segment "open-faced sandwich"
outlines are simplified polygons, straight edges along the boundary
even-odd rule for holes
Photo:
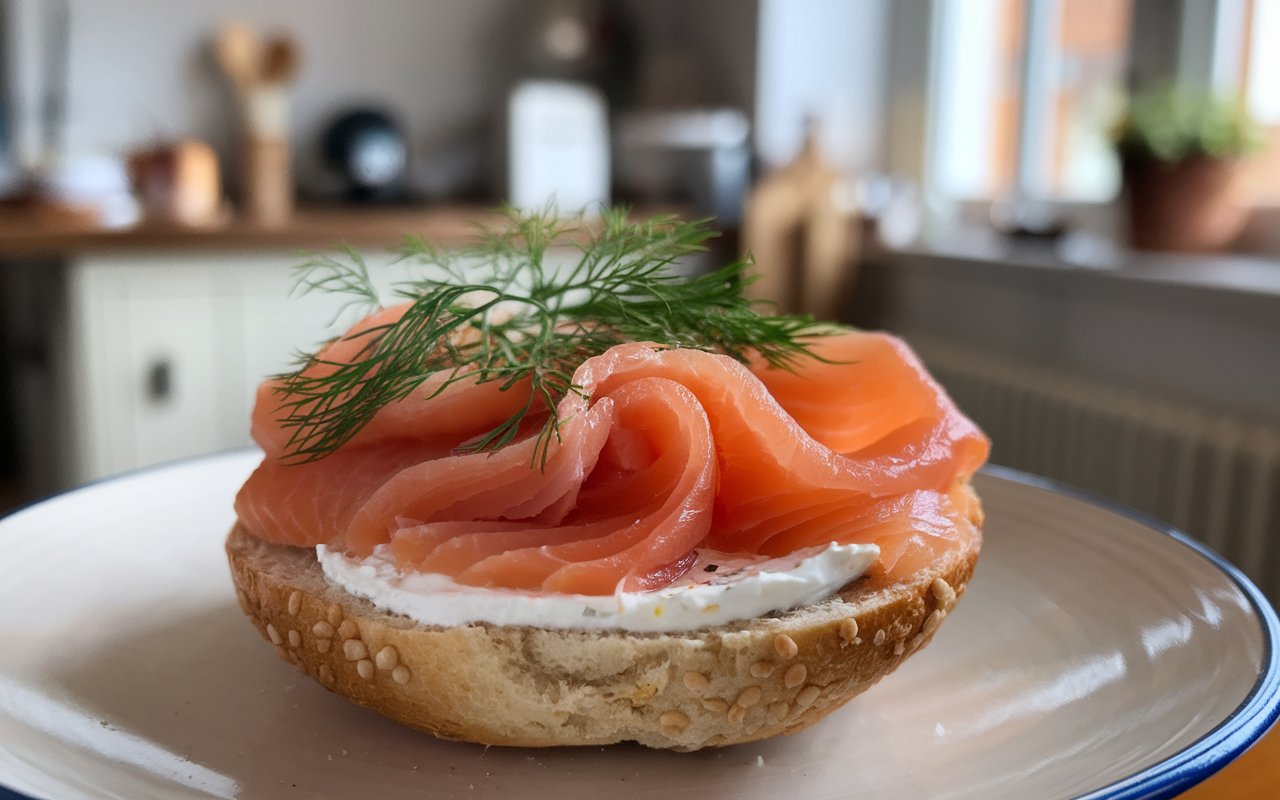
[[[598,223],[558,223],[542,216],[513,216],[511,227],[447,255],[410,241],[405,253],[423,267],[385,307],[362,265],[319,259],[303,275],[304,286],[352,291],[370,306],[368,317],[259,391],[252,430],[266,457],[239,493],[227,550],[241,606],[281,656],[334,692],[406,724],[448,739],[517,746],[594,745],[624,741],[684,750],[760,739],[811,725],[878,680],[929,641],[963,592],[980,551],[982,513],[968,480],[988,454],[987,440],[934,383],[908,348],[896,338],[759,313],[742,295],[742,262],[687,281],[668,272],[670,263],[698,249],[709,235],[701,226],[664,219],[635,224],[612,212]],[[555,271],[544,263],[548,245],[575,247],[579,257]]]

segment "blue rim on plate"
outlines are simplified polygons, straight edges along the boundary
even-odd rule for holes
[[[1073,486],[1003,466],[987,465],[983,472],[1006,480],[1055,492],[1096,506],[1129,519],[1169,537],[1204,557],[1231,579],[1250,602],[1262,628],[1264,643],[1263,663],[1256,682],[1246,697],[1228,718],[1187,748],[1140,772],[1098,790],[1079,796],[1074,800],[1164,800],[1178,795],[1219,771],[1265,735],[1280,715],[1280,621],[1273,607],[1257,587],[1239,569],[1208,547],[1166,523],[1110,499]]]
[[[1257,587],[1237,568],[1213,550],[1166,523],[1105,497],[1074,486],[1000,465],[986,465],[981,472],[1001,479],[1058,493],[1103,509],[1167,536],[1206,559],[1229,578],[1249,601],[1260,623],[1264,640],[1264,661],[1257,680],[1247,696],[1228,718],[1192,744],[1162,761],[1117,782],[1073,799],[1078,800],[1164,800],[1175,797],[1222,769],[1265,735],[1280,717],[1280,623],[1274,608]],[[105,482],[161,469],[187,462],[237,452],[232,450],[173,461],[120,474],[96,481],[23,505],[0,516],[1,520],[37,504]],[[0,800],[40,800],[1,785]]]

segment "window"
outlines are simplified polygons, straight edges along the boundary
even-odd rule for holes
[[[1104,201],[1114,197],[1119,187],[1119,171],[1108,135],[1121,110],[1133,0],[955,0],[938,4],[937,31],[934,47],[934,129],[931,135],[930,181],[940,194],[959,199],[995,200],[1012,194],[1037,199]]]
[[[1243,93],[1249,110],[1261,127],[1265,138],[1264,150],[1248,167],[1248,180],[1250,195],[1257,203],[1280,204],[1280,83],[1276,80],[1280,71],[1280,49],[1275,46],[1280,40],[1280,0],[1251,0],[1246,9],[1246,31],[1242,39],[1244,80]]]

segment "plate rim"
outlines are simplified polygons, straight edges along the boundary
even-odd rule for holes
[[[1241,570],[1211,548],[1169,524],[1115,500],[1071,484],[1002,465],[986,464],[979,472],[990,477],[1059,494],[1117,515],[1165,536],[1187,548],[1221,571],[1247,597],[1261,629],[1264,647],[1263,662],[1256,681],[1242,702],[1219,724],[1187,747],[1140,771],[1071,800],[1167,800],[1200,783],[1233,761],[1266,734],[1280,718],[1280,617],[1261,591]],[[0,514],[1,523],[35,507],[95,487],[183,465],[254,452],[254,447],[226,449],[140,468],[101,478],[31,501]],[[42,800],[25,794],[0,782],[0,800]]]
[[[1167,800],[1198,784],[1228,765],[1269,731],[1280,716],[1280,621],[1274,608],[1253,582],[1237,567],[1208,546],[1169,524],[1112,499],[1070,484],[1001,465],[987,464],[981,473],[1014,483],[1050,491],[1094,506],[1128,519],[1178,542],[1211,563],[1229,578],[1249,601],[1261,629],[1264,651],[1257,680],[1242,702],[1218,725],[1191,744],[1161,761],[1118,781],[1077,797],[1072,800]]]

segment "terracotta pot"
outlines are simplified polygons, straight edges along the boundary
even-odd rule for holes
[[[1124,184],[1129,216],[1130,244],[1137,249],[1198,252],[1218,250],[1229,244],[1240,233],[1249,212],[1243,201],[1240,162],[1197,156],[1175,162],[1166,162],[1144,157],[1125,157],[1123,164]]]

